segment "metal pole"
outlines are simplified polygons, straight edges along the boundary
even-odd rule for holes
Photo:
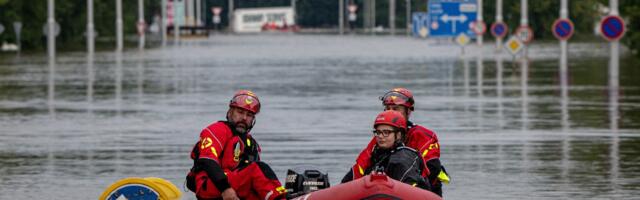
[[[162,45],[163,47],[166,46],[167,34],[167,0],[162,0],[161,5],[162,3],[161,14],[162,17],[161,22],[161,27],[162,41]]]
[[[229,8],[228,10],[229,28],[232,32],[233,31],[233,27],[234,27],[233,23],[234,21],[233,17],[234,5],[234,0],[229,0]]]
[[[372,1],[371,6],[371,34],[376,34],[376,0],[370,0]]]
[[[116,51],[122,51],[123,47],[123,29],[122,10],[122,0],[116,0],[116,30],[117,44]]]
[[[499,22],[503,22],[503,13],[502,9],[503,7],[502,0],[497,0],[496,5],[496,23]],[[499,53],[502,49],[502,38],[498,37],[497,39],[496,37],[496,49]]]
[[[201,26],[202,24],[202,9],[201,0],[196,0],[196,18],[195,25],[197,26]]]
[[[93,84],[94,78],[93,65],[94,53],[95,49],[94,44],[94,17],[93,4],[93,0],[87,0],[87,8],[88,12],[87,17],[87,52],[88,50],[87,59],[87,76],[88,74],[87,83],[87,100],[90,105],[93,101]]]
[[[54,0],[48,0],[48,21],[47,19],[48,27],[48,32],[47,36],[48,40],[48,60],[49,68],[48,91],[48,102],[49,112],[53,114],[55,110],[54,111],[53,105],[53,101],[55,97],[55,56],[55,34],[54,30],[55,24],[54,14],[55,16],[54,9],[55,4]]]
[[[344,31],[344,0],[339,0],[339,11],[338,9],[339,15],[339,20],[338,18],[339,24],[339,34],[342,35],[343,35]]]
[[[87,8],[88,12],[87,17],[87,29],[86,33],[87,41],[87,50],[89,54],[93,54],[94,52],[94,17],[93,4],[93,0],[87,0]]]
[[[180,27],[179,18],[181,18],[177,15],[179,14],[178,7],[178,2],[181,0],[174,0],[172,8],[173,8],[173,17],[174,41],[174,45],[178,45],[180,41],[180,36],[179,25]]]
[[[48,40],[48,52],[49,60],[52,62],[55,56],[55,32],[54,27],[55,29],[54,8],[55,4],[54,0],[48,0],[48,21],[47,19],[48,27],[48,32],[47,36]]]
[[[143,0],[138,0],[138,26],[143,26],[145,24],[144,15],[144,7]],[[144,49],[145,41],[145,33],[144,28],[141,29],[143,29],[139,34],[139,49]],[[141,27],[137,27],[139,28]],[[140,31],[139,29],[138,31]]]
[[[185,0],[186,14],[187,15],[186,20],[186,26],[192,26],[194,23],[193,17],[194,19],[193,8],[194,10],[193,0]]]
[[[293,11],[293,24],[297,24],[297,19],[296,4],[296,0],[291,0],[291,7]]]
[[[528,1],[526,0],[521,0],[521,16],[520,25],[523,26],[528,26]],[[526,44],[525,44],[523,49],[523,53],[525,56],[525,58],[528,54],[528,48]],[[532,34],[534,33],[529,33]]]
[[[562,124],[563,130],[567,130],[569,128],[568,121],[569,116],[568,109],[568,57],[567,59],[568,53],[567,40],[560,40],[561,51],[560,64],[560,74],[561,90],[561,94],[562,120]],[[561,0],[560,19],[568,19],[568,0]]]
[[[411,0],[406,0],[406,32],[407,36],[411,36],[411,28],[412,24],[411,13]]]
[[[478,25],[483,22],[483,1],[481,0],[477,0],[478,7],[477,16],[477,21]],[[477,44],[478,46],[482,46],[483,42],[483,35],[477,35]]]
[[[396,1],[394,0],[389,0],[389,23],[390,35],[395,35],[395,5]]]
[[[363,28],[366,33],[369,29],[370,11],[369,4],[369,0],[364,0],[363,3]]]

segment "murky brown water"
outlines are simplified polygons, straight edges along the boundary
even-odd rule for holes
[[[98,52],[90,66],[84,53],[60,53],[52,74],[44,54],[1,57],[0,63],[0,199],[96,199],[108,185],[119,179],[132,176],[165,178],[182,188],[184,175],[191,165],[188,154],[201,129],[209,123],[224,118],[228,100],[235,90],[245,88],[255,91],[264,104],[253,133],[262,146],[264,160],[269,162],[282,180],[287,169],[303,165],[314,166],[329,173],[333,184],[337,183],[370,138],[369,130],[374,116],[382,109],[377,97],[390,88],[401,86],[413,90],[418,103],[411,120],[437,131],[441,141],[443,162],[454,179],[444,190],[446,199],[631,199],[640,196],[640,81],[640,69],[635,64],[637,60],[622,58],[619,79],[608,75],[608,47],[605,43],[593,45],[571,44],[568,74],[559,73],[557,44],[536,45],[530,49],[531,59],[527,62],[504,55],[496,57],[488,44],[483,54],[460,57],[458,47],[405,38],[314,36],[255,36],[218,36],[214,39],[189,43],[183,46],[148,50],[141,54],[134,50],[118,55],[111,52]],[[192,193],[185,193],[183,199],[193,199]],[[618,80],[619,90],[609,80]]]

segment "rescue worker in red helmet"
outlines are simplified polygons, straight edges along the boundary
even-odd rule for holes
[[[430,186],[422,176],[422,172],[424,169],[420,155],[413,149],[404,145],[404,137],[407,130],[406,121],[404,117],[400,112],[392,110],[387,110],[377,115],[373,127],[373,132],[375,143],[371,150],[371,156],[363,173],[365,175],[374,172],[383,172],[390,177],[396,180],[418,187],[429,190]]]
[[[422,158],[424,169],[422,174],[430,184],[431,191],[442,197],[442,182],[448,183],[449,177],[440,162],[440,145],[436,133],[422,126],[412,123],[409,119],[410,115],[414,109],[414,99],[410,90],[403,88],[395,88],[380,97],[385,110],[394,110],[400,112],[407,120],[407,133],[404,141],[406,146],[413,148],[419,153]],[[377,144],[375,138],[370,141],[366,148],[360,153],[351,171],[343,178],[342,182],[344,182],[362,177],[364,173],[363,169],[368,168],[367,160],[371,159],[373,147]]]
[[[240,90],[231,99],[225,121],[218,121],[204,128],[200,134],[200,139],[195,145],[191,153],[191,157],[194,161],[194,165],[187,176],[187,187],[196,194],[197,199],[244,199],[248,200],[257,199],[284,199],[286,191],[273,171],[267,164],[261,161],[259,156],[260,148],[257,142],[249,133],[255,123],[255,117],[260,111],[260,102],[258,98],[253,92],[246,90]]]

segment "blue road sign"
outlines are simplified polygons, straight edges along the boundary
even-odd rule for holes
[[[574,26],[572,22],[570,20],[566,19],[557,19],[552,26],[552,29],[555,37],[560,40],[567,40],[571,37],[574,32]]]
[[[420,30],[424,28],[428,30],[429,24],[428,18],[428,14],[425,12],[414,12],[412,16],[412,24],[413,36],[416,37],[420,37]]]
[[[501,38],[505,37],[508,31],[508,26],[503,22],[495,22],[497,23],[493,23],[491,27],[491,32],[493,36],[497,38]]]
[[[428,5],[429,9],[429,28],[430,36],[435,37],[454,37],[462,33],[464,33],[474,39],[476,35],[470,27],[471,22],[476,21],[477,9],[477,4],[476,0],[430,0]]]
[[[607,16],[601,21],[600,30],[602,34],[605,38],[606,39],[610,41],[614,41],[619,39],[622,37],[625,30],[625,25],[623,19],[618,16]]]

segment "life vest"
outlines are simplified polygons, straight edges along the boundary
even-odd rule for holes
[[[237,169],[241,169],[251,163],[260,160],[259,153],[261,150],[256,140],[248,133],[244,135],[236,134],[232,131],[228,122],[219,121],[210,125],[201,132],[199,141],[194,146],[191,152],[191,158],[194,163],[187,176],[187,188],[195,192],[196,190],[196,179],[203,176],[207,176],[205,171],[196,163],[199,158],[207,158],[216,161],[226,173]]]

